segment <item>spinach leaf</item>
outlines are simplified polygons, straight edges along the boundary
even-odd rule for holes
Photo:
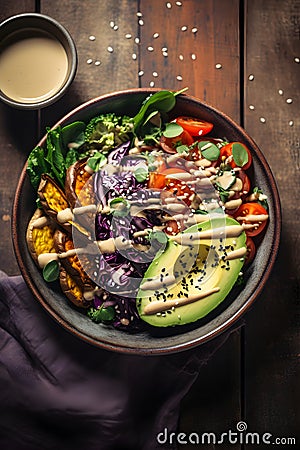
[[[139,111],[133,119],[134,127],[133,131],[137,136],[138,134],[143,138],[143,127],[155,114],[160,113],[166,113],[173,109],[175,105],[176,101],[175,97],[186,90],[186,88],[174,93],[174,92],[163,90],[155,93],[147,97],[143,103]]]
[[[46,152],[45,159],[49,164],[51,168],[52,173],[57,181],[59,182],[62,187],[64,187],[65,177],[65,162],[63,154],[61,139],[61,128],[57,127],[56,129],[52,130],[48,130],[48,133],[46,143]]]
[[[49,163],[45,160],[44,149],[38,146],[33,149],[30,154],[28,158],[27,167],[26,171],[29,176],[31,183],[35,190],[37,190],[40,182],[41,176],[44,173],[48,173],[51,171]]]
[[[84,132],[86,128],[86,124],[85,123],[80,121],[75,121],[77,122],[72,122],[71,124],[67,125],[61,129],[61,140],[63,148],[64,154],[67,152],[69,143],[74,143],[78,145],[78,147],[82,145],[85,141],[85,137]]]

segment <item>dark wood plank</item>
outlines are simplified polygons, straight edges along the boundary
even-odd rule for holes
[[[11,209],[15,191],[20,172],[31,148],[36,139],[36,113],[28,111],[29,112],[16,111],[1,103],[0,108],[0,209],[1,238],[0,243],[0,269],[5,271],[11,275],[19,274],[19,270],[15,258],[11,238]],[[35,11],[35,1],[29,0],[23,0],[16,2],[2,2],[1,6],[0,17],[1,21],[15,14]]]
[[[2,21],[7,18],[13,15],[22,13],[27,12],[35,12],[35,0],[20,0],[12,2],[6,1],[2,1],[1,3],[0,14],[0,21]]]
[[[42,112],[42,127],[53,123],[59,118],[74,107],[90,99],[109,92],[138,87],[138,61],[133,59],[132,55],[138,51],[138,45],[133,41],[137,34],[137,2],[128,0],[117,0],[113,2],[100,2],[96,0],[85,2],[79,0],[69,1],[54,0],[50,2],[41,0],[41,12],[49,15],[61,22],[69,31],[75,42],[78,52],[78,69],[74,82],[66,96],[55,105]],[[90,36],[94,36],[95,40],[90,40]],[[114,51],[108,52],[110,46]],[[125,38],[130,34],[131,38]],[[92,60],[90,64],[86,62]]]
[[[173,7],[167,8],[167,2],[160,0],[141,0],[140,8],[144,25],[140,26],[141,46],[140,69],[144,71],[144,75],[140,79],[141,87],[147,87],[154,82],[156,87],[161,87],[178,90],[188,85],[190,94],[195,96],[225,112],[238,122],[240,117],[239,88],[239,0],[213,0],[183,1],[181,6],[177,6],[175,2],[169,2]],[[167,57],[163,53],[163,48],[167,48]],[[187,27],[186,31],[182,31],[182,27]],[[153,51],[149,51],[149,47],[153,47]],[[160,35],[155,38],[156,32]],[[193,29],[198,29],[194,34]],[[216,68],[219,63],[221,68]],[[178,76],[183,78],[178,81]]]
[[[296,436],[299,430],[297,424],[299,373],[299,321],[296,316],[299,299],[299,210],[298,206],[299,180],[299,134],[300,129],[299,106],[300,95],[299,84],[299,76],[300,64],[294,60],[300,56],[299,28],[300,18],[300,1],[288,0],[284,2],[252,0],[247,3],[246,15],[245,94],[245,127],[256,141],[267,158],[277,181],[282,204],[283,222],[281,245],[275,269],[263,293],[247,317],[246,336],[246,420],[253,431],[271,433],[275,436]],[[249,75],[253,75],[253,81],[249,80]],[[288,98],[292,99],[292,103],[288,103]]]

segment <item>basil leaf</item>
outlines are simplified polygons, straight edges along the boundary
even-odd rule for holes
[[[210,161],[217,161],[220,155],[220,149],[213,143],[209,141],[200,141],[198,144],[198,148],[200,149],[202,156],[206,159]]]
[[[43,269],[43,277],[46,282],[51,282],[56,281],[59,277],[59,263],[57,260],[53,260],[49,262],[48,262],[44,268]]]
[[[134,176],[138,182],[143,182],[147,179],[148,175],[148,169],[147,171],[146,167],[138,167],[134,172]]]
[[[183,128],[178,124],[175,122],[170,122],[172,123],[167,123],[166,126],[165,130],[163,131],[163,135],[167,138],[171,138],[178,137],[183,132]]]
[[[232,153],[233,159],[236,165],[240,167],[243,167],[248,162],[249,158],[248,153],[244,145],[240,143],[233,143],[232,146]]]

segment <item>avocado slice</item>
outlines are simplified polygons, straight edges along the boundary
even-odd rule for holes
[[[237,279],[243,265],[246,252],[246,233],[236,220],[230,217],[220,216],[192,226],[174,237],[170,237],[165,251],[152,262],[145,274],[139,289],[137,297],[137,310],[142,320],[155,327],[164,327],[191,323],[205,316],[220,304],[226,297],[231,290]]]

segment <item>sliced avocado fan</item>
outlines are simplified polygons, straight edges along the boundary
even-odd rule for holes
[[[165,251],[152,262],[145,274],[140,286],[137,298],[137,309],[142,320],[155,327],[164,327],[191,323],[205,316],[220,304],[228,295],[235,283],[243,266],[246,253],[246,235],[241,225],[232,218],[220,216],[220,218],[215,217],[200,224],[196,224],[175,236],[170,237]]]

